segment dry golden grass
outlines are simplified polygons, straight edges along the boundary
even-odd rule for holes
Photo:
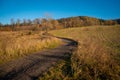
[[[120,26],[100,26],[92,27],[93,26],[89,27],[73,28],[72,28],[60,30],[52,31],[51,33],[57,36],[70,38],[78,41],[79,42],[79,46],[77,51],[72,54],[70,62],[69,63],[71,64],[67,64],[67,66],[71,66],[71,70],[68,69],[70,74],[66,75],[62,73],[66,71],[63,69],[65,62],[58,64],[59,66],[61,65],[62,67],[53,68],[42,78],[40,78],[40,80],[45,79],[61,79],[61,78],[65,80],[119,80],[120,78]],[[55,75],[58,73],[59,73],[59,75]],[[56,71],[58,70],[59,72]]]
[[[4,63],[10,60],[15,59],[18,57],[19,57],[30,54],[31,53],[41,50],[49,48],[53,48],[60,44],[62,42],[58,39],[53,37],[44,36],[40,34],[43,34],[39,32],[23,31],[9,32],[7,32],[3,31],[5,32],[0,32],[0,64],[3,63]]]

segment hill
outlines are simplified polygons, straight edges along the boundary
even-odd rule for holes
[[[85,26],[98,25],[113,25],[120,24],[118,21],[119,20],[105,20],[97,18],[85,16],[78,16],[74,17],[62,18],[58,20],[60,24],[66,28],[69,27],[76,27]]]

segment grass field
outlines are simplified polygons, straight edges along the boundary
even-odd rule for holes
[[[62,42],[58,39],[53,37],[44,36],[46,35],[43,36],[41,32],[33,31],[35,32],[29,31],[19,31],[9,32],[11,31],[7,32],[3,31],[4,32],[0,32],[0,64],[4,63],[13,59],[15,59],[19,57],[25,56],[26,55],[30,55],[28,54],[33,53],[40,50],[51,48],[53,48],[59,45]]]
[[[119,80],[120,78],[120,26],[92,26],[90,27],[85,27],[75,28],[63,29],[59,30],[51,31],[52,34],[56,36],[65,37],[73,39],[79,42],[78,50],[73,53],[70,57],[71,58],[64,61],[59,62],[57,65],[50,69],[50,71],[46,73],[45,74],[40,80],[78,80]]]

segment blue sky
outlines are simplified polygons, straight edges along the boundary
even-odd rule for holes
[[[56,19],[65,17],[78,16],[87,16],[100,18],[105,19],[111,19],[120,18],[120,0],[0,0],[0,22],[4,24],[6,23],[10,23],[10,19],[12,18],[16,19],[15,20],[19,18],[19,19],[23,20],[24,19],[30,19],[32,20],[36,18],[40,18],[44,17],[44,14],[48,13],[52,16],[51,17]]]

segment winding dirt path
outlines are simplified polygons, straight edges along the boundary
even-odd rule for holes
[[[73,40],[65,38],[59,38],[65,43],[56,48],[49,50],[47,50],[39,52],[32,54],[29,55],[18,59],[10,62],[6,64],[2,65],[0,65],[0,80],[35,80],[45,72],[48,71],[51,66],[55,65],[55,63],[68,57],[69,55],[67,54],[71,54],[77,47],[77,42]]]

